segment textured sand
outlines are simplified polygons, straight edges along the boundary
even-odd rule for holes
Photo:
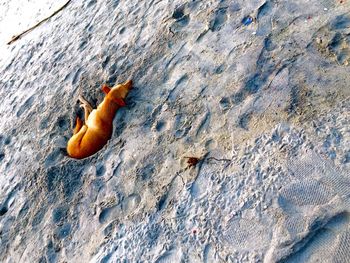
[[[66,1],[41,1],[2,1],[0,8],[0,262],[350,262],[350,1],[300,1],[162,1],[146,0],[74,1],[60,13],[10,46],[5,44],[10,38],[51,13]],[[133,78],[135,87],[127,98],[127,107],[119,110],[114,120],[114,132],[111,140],[100,152],[85,160],[75,160],[66,157],[65,146],[71,135],[75,116],[82,113],[76,101],[80,93],[94,105],[102,100],[101,83],[115,84]],[[198,165],[188,169],[185,156],[202,158]]]

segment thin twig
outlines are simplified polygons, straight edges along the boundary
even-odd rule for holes
[[[230,162],[233,160],[229,159],[220,159],[213,157],[209,157],[208,156],[207,161],[211,160],[222,161],[226,162]]]
[[[52,14],[46,18],[42,20],[33,26],[19,34],[12,37],[12,38],[7,44],[9,45],[21,38],[21,37],[34,29],[54,16],[67,6],[71,1],[72,0],[68,0],[66,3]]]

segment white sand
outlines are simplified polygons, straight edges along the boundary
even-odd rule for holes
[[[161,1],[147,0],[73,1],[60,13],[11,45],[5,45],[12,37],[59,8],[66,1],[2,1],[0,8],[0,262],[337,262],[350,262],[350,1],[318,1]],[[135,87],[127,99],[128,106],[118,111],[114,121],[114,134],[103,150],[85,160],[74,160],[66,156],[64,148],[72,133],[73,120],[80,111],[76,101],[80,93],[95,105],[104,98],[100,88],[103,83],[114,84],[132,78]],[[195,167],[188,168],[186,157],[203,158]]]

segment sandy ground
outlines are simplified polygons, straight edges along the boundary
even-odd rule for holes
[[[187,1],[145,0],[73,1],[60,13],[11,45],[5,45],[12,35],[19,33],[59,8],[65,1],[32,0],[21,3],[9,0],[0,2],[0,262],[317,262],[350,262],[350,1],[315,0],[309,1],[242,1]],[[82,113],[77,102],[80,93],[95,106],[104,98],[100,88],[103,83],[114,84],[133,78],[134,87],[127,99],[127,107],[119,110],[114,120],[114,132],[110,141],[100,152],[85,160],[75,160],[66,156],[65,147],[71,135],[75,116]],[[201,159],[195,167],[188,167],[186,156]]]

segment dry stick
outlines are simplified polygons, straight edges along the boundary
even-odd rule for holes
[[[222,161],[226,162],[230,162],[233,160],[229,159],[224,159],[226,158],[219,159],[215,157],[209,157],[208,156],[207,161],[211,160]]]
[[[72,0],[68,0],[62,7],[57,10],[52,14],[48,17],[42,20],[30,28],[17,35],[13,36],[12,39],[6,44],[9,45],[11,44],[20,38],[24,35],[37,27],[54,16],[67,6],[71,1]]]

